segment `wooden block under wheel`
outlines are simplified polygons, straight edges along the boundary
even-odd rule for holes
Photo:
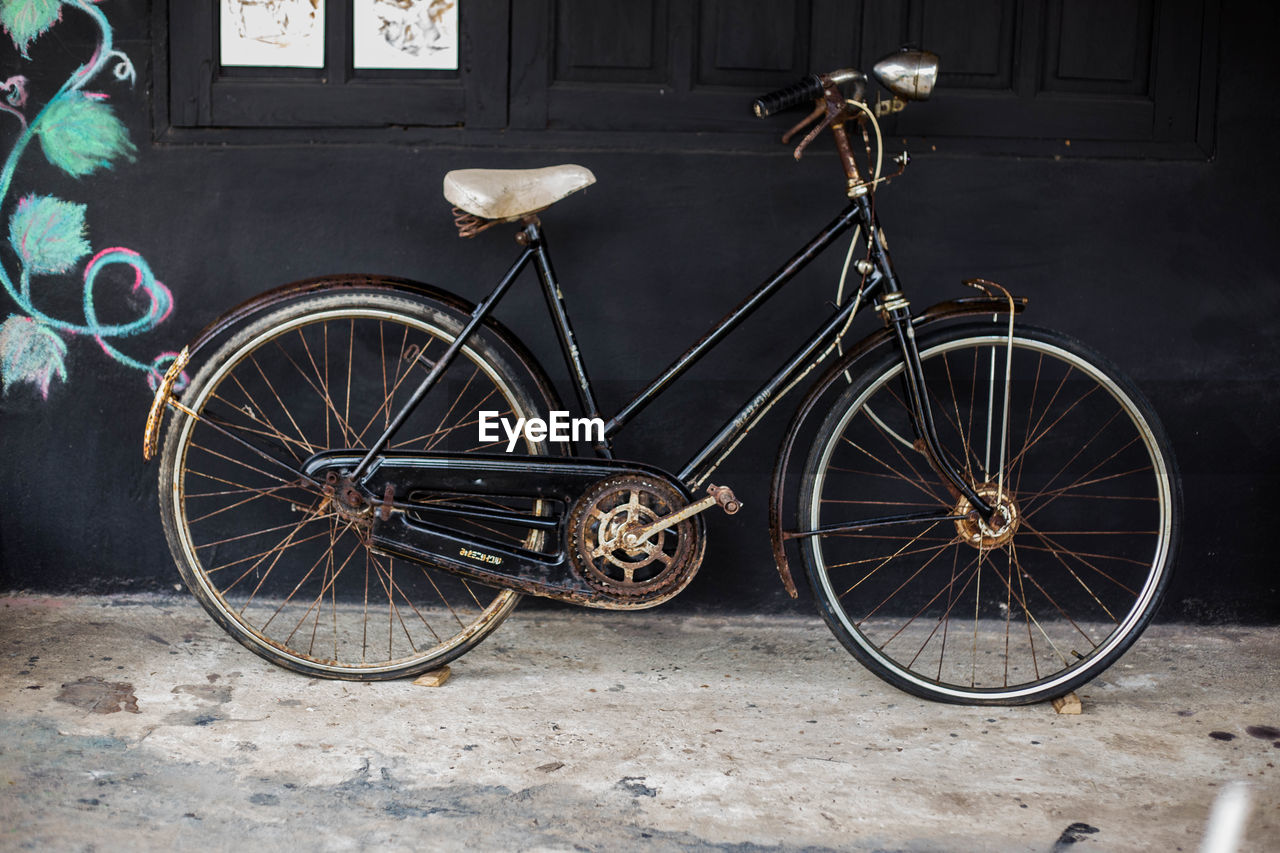
[[[1052,704],[1056,712],[1063,715],[1081,715],[1083,710],[1081,701],[1075,692],[1072,692],[1052,700]]]
[[[451,668],[447,665],[440,668],[426,672],[414,680],[413,684],[421,686],[434,687],[441,687],[451,676]]]

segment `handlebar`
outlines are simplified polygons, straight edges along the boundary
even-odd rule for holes
[[[831,130],[848,183],[848,193],[851,198],[864,193],[881,181],[880,166],[883,149],[877,114],[899,111],[908,100],[924,100],[931,92],[937,75],[938,57],[926,51],[904,49],[879,60],[873,69],[878,81],[894,95],[884,111],[878,101],[873,112],[866,104],[868,77],[856,69],[839,69],[822,75],[810,74],[790,86],[766,94],[754,100],[753,111],[757,117],[764,118],[806,102],[815,102],[813,110],[782,137],[784,144],[808,125],[813,125],[793,153],[798,161],[807,147],[825,129]],[[845,125],[852,117],[861,123],[865,117],[874,128],[878,148],[870,181],[863,179],[853,153]],[[899,162],[905,168],[907,161],[905,152]],[[852,84],[852,92],[843,91],[846,84]],[[870,160],[871,148],[868,140],[867,151]]]
[[[788,108],[817,100],[823,96],[823,82],[818,74],[810,74],[790,86],[766,94],[753,101],[753,113],[760,118],[765,118]]]
[[[753,113],[760,118],[768,117],[788,108],[824,98],[825,80],[840,85],[853,81],[855,85],[854,100],[860,100],[865,90],[866,77],[862,72],[851,69],[841,69],[825,75],[810,74],[790,86],[766,94],[753,101]]]

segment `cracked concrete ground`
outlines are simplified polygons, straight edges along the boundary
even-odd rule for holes
[[[231,641],[188,597],[39,598],[5,595],[0,601],[0,849],[254,849],[703,850],[1198,850],[1216,795],[1230,782],[1245,781],[1251,804],[1243,849],[1280,850],[1280,629],[1155,626],[1118,665],[1081,691],[1083,716],[1059,716],[1047,705],[1008,710],[930,704],[897,691],[860,668],[817,619],[519,609],[489,641],[453,664],[453,678],[437,689],[400,682],[361,684],[309,679],[272,666]]]

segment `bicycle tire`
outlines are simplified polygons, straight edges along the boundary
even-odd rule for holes
[[[368,546],[367,531],[309,484],[292,478],[267,455],[296,467],[313,453],[336,448],[364,448],[377,437],[429,368],[462,328],[465,318],[437,300],[375,292],[346,292],[312,297],[267,312],[234,335],[213,354],[182,393],[180,401],[200,419],[177,412],[166,430],[159,480],[162,522],[184,583],[221,627],[251,650],[274,663],[312,676],[353,680],[380,680],[411,676],[440,666],[474,647],[502,622],[518,602],[518,593],[485,587],[430,567],[375,553]],[[510,417],[529,417],[556,407],[530,371],[514,369],[520,359],[493,334],[477,333],[393,439],[392,448],[478,450],[477,413],[483,405]],[[502,534],[535,549],[539,534],[507,531]],[[549,453],[548,442],[524,442],[522,452]]]
[[[1180,485],[1169,443],[1153,410],[1135,387],[1104,359],[1068,336],[1027,326],[1015,329],[1005,463],[999,464],[1008,329],[1001,322],[944,328],[919,339],[925,382],[943,450],[981,494],[993,502],[1006,495],[996,524],[979,523],[968,504],[931,469],[911,429],[897,350],[876,353],[848,383],[825,418],[811,447],[801,484],[797,530],[803,532],[863,519],[945,510],[959,520],[902,523],[801,538],[801,554],[819,612],[847,650],[880,678],[919,697],[960,704],[1013,705],[1044,701],[1073,691],[1101,673],[1132,645],[1152,618],[1167,587],[1179,532]]]

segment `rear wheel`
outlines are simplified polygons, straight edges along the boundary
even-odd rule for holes
[[[1003,426],[1007,340],[1000,325],[945,329],[919,341],[926,386],[939,437],[950,461],[998,513],[985,521],[932,470],[911,427],[897,352],[887,354],[849,385],[825,420],[809,455],[800,501],[800,533],[876,518],[928,513],[953,520],[915,521],[807,536],[799,540],[806,568],[820,611],[844,645],[873,672],[899,687],[930,699],[971,704],[1023,704],[1063,695],[1101,673],[1135,641],[1159,605],[1176,542],[1178,485],[1169,445],[1149,404],[1104,360],[1065,336],[1028,327],[1015,330],[1006,430]]]
[[[519,599],[517,593],[489,588],[423,565],[376,553],[368,545],[373,508],[348,505],[294,474],[312,454],[331,449],[364,449],[374,442],[461,328],[461,318],[444,305],[382,293],[345,293],[313,298],[275,310],[245,328],[215,353],[180,397],[195,418],[177,412],[166,433],[160,477],[161,510],[168,540],[185,582],[216,621],[244,645],[275,663],[315,676],[364,680],[396,678],[438,667],[476,645],[506,617]],[[440,381],[391,440],[393,450],[494,451],[478,437],[478,412],[489,409],[509,418],[532,417],[554,407],[513,354],[487,334],[470,339]],[[523,452],[546,453],[546,443],[527,443]],[[514,544],[536,549],[541,543],[511,537]]]

